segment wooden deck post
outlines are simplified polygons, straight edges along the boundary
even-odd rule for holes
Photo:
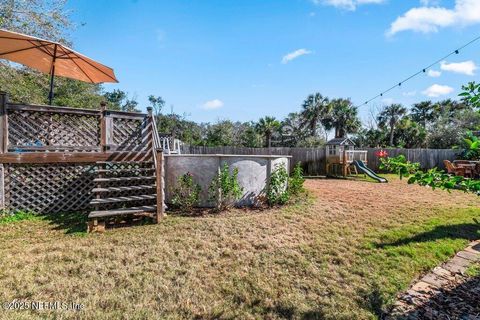
[[[3,92],[0,92],[0,133],[1,137],[0,142],[0,154],[8,152],[8,126],[7,117],[8,117],[7,113],[6,106],[8,99],[7,93]],[[2,164],[0,164],[0,210],[4,210],[6,207],[5,184],[5,166]]]
[[[8,120],[7,107],[8,97],[7,93],[3,92],[0,92],[0,130],[1,138],[0,153],[4,153],[8,152]]]
[[[157,207],[156,210],[156,222],[159,223],[161,219],[165,216],[164,205],[164,160],[163,151],[158,149],[154,152],[156,152],[155,162],[156,176],[156,195],[157,193],[156,202]]]
[[[100,140],[102,152],[110,151],[112,149],[113,141],[113,120],[112,116],[106,107],[106,102],[101,102],[101,109],[100,128],[101,132],[100,133]]]

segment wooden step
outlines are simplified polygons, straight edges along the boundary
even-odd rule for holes
[[[137,176],[135,177],[120,177],[100,178],[96,178],[92,181],[97,182],[111,182],[130,181],[149,180],[157,178],[154,176]]]
[[[91,200],[90,205],[104,204],[113,203],[123,202],[134,201],[147,200],[156,199],[157,196],[155,194],[151,194],[151,195],[128,196],[122,197],[100,198]]]
[[[119,209],[105,210],[92,211],[88,216],[88,218],[98,218],[114,216],[133,214],[136,214],[148,212],[155,212],[156,210],[156,206],[154,205],[152,206],[142,206],[126,208]]]
[[[92,189],[93,194],[94,193],[111,192],[136,191],[156,188],[156,185],[139,185],[137,186],[130,186],[114,187],[96,188]]]
[[[97,169],[96,172],[99,173],[126,173],[138,171],[147,172],[151,172],[155,171],[155,168],[131,168],[127,169]]]

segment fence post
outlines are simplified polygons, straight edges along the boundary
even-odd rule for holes
[[[163,150],[156,150],[155,164],[156,174],[156,195],[157,193],[156,202],[157,207],[156,210],[156,222],[159,223],[161,219],[165,216],[164,205],[164,197],[165,199],[164,188],[164,159]]]

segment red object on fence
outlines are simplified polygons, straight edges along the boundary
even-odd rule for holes
[[[383,150],[379,150],[381,151],[378,151],[374,154],[378,157],[381,158],[388,157],[388,155],[387,151]]]

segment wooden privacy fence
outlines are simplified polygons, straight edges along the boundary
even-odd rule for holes
[[[326,174],[325,170],[326,152],[326,148],[288,148],[284,147],[266,148],[253,148],[225,146],[219,147],[189,146],[185,145],[182,148],[182,154],[223,154],[262,155],[289,155],[293,157],[290,163],[290,170],[300,161],[306,175],[313,176]],[[405,155],[409,161],[420,163],[423,169],[428,169],[436,167],[444,170],[443,160],[448,160],[452,161],[457,158],[458,150],[444,149],[403,149],[399,148],[395,149],[367,148],[362,150],[367,150],[368,165],[372,170],[380,172],[379,166],[380,162],[376,154],[379,150],[386,150],[390,156]]]
[[[5,94],[0,94],[0,206],[16,210],[27,210],[42,213],[50,213],[86,210],[92,197],[91,191],[94,186],[95,166],[97,161],[138,161],[151,159],[154,141],[153,128],[149,119],[153,119],[151,114],[109,111],[102,105],[100,110],[77,109],[73,108],[29,105],[9,103]]]

